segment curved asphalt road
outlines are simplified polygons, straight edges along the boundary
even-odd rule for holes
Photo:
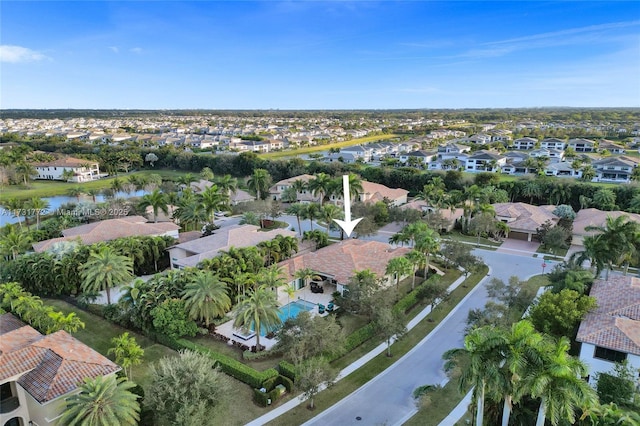
[[[542,272],[541,259],[531,257],[531,254],[521,255],[509,254],[492,251],[476,250],[474,254],[480,256],[490,268],[490,276],[485,278],[454,310],[435,330],[392,366],[350,395],[309,421],[305,425],[339,426],[354,425],[400,425],[417,411],[412,395],[414,389],[422,385],[443,383],[446,379],[443,369],[442,353],[450,349],[462,346],[468,311],[483,307],[487,300],[487,296],[485,286],[493,276],[506,281],[514,275],[524,279]]]

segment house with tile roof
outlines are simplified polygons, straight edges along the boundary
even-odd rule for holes
[[[630,157],[622,156],[614,156],[610,157],[606,157],[591,163],[597,173],[593,180],[597,182],[609,182],[630,183],[633,171],[638,165],[638,161]]]
[[[469,172],[473,172],[496,171],[506,164],[506,157],[496,152],[484,150],[479,150],[467,158],[465,166],[465,171]]]
[[[67,229],[62,231],[63,237],[60,237],[42,241],[33,244],[34,251],[41,252],[48,250],[55,244],[64,241],[78,241],[84,244],[91,244],[108,241],[120,238],[135,236],[170,236],[177,239],[180,227],[172,222],[159,222],[157,223],[149,222],[142,216],[125,216],[122,217],[95,222]]]
[[[556,138],[544,138],[540,143],[541,148],[549,149],[564,150],[566,145],[566,141]]]
[[[509,228],[507,238],[530,241],[531,242],[533,237],[536,233],[536,230],[548,221],[555,223],[560,219],[551,212],[549,208],[545,208],[545,206],[536,206],[525,203],[519,202],[517,203],[499,203],[493,204],[497,219],[507,224]]]
[[[66,156],[51,161],[43,162],[35,162],[31,164],[35,168],[37,175],[33,178],[43,180],[59,180],[80,183],[99,179],[108,175],[105,173],[100,173],[98,162]],[[74,174],[69,178],[63,177],[64,172],[70,172]]]
[[[285,280],[297,291],[306,285],[302,280],[295,278],[296,271],[307,268],[312,270],[326,282],[336,286],[336,290],[342,293],[349,280],[355,272],[369,269],[380,278],[386,278],[389,285],[393,282],[393,277],[386,276],[386,266],[391,259],[405,255],[410,249],[403,247],[394,248],[390,244],[374,241],[367,241],[355,239],[349,239],[328,246],[315,251],[291,258],[278,264],[283,270]]]
[[[255,246],[264,241],[269,241],[280,235],[285,236],[298,237],[295,232],[283,229],[275,229],[263,232],[259,226],[248,225],[240,225],[226,226],[217,230],[211,235],[182,243],[173,246],[168,249],[172,269],[181,269],[187,267],[194,267],[204,260],[211,259],[219,255],[221,252],[229,250],[231,247],[240,248]]]
[[[522,138],[518,138],[513,141],[513,148],[519,150],[528,150],[533,149],[535,148],[537,143],[538,143],[538,139],[529,137],[524,137]]]
[[[611,372],[615,362],[627,361],[630,367],[640,370],[640,278],[629,276],[612,275],[606,280],[596,280],[593,284],[589,295],[597,300],[597,306],[592,312],[588,313],[580,325],[576,339],[581,344],[580,359],[589,366],[589,373],[590,377],[597,373],[604,373]]]
[[[84,379],[115,374],[121,368],[105,357],[82,343],[63,330],[47,335],[43,335],[11,314],[7,313],[0,316],[0,425],[43,425],[56,424],[56,420],[64,406],[64,399],[75,392]]]
[[[594,208],[588,208],[579,210],[573,222],[573,234],[572,245],[583,246],[583,240],[585,236],[595,235],[597,231],[586,231],[586,228],[590,226],[605,226],[607,217],[616,218],[623,215],[628,217],[628,219],[640,223],[640,214],[630,213],[622,211],[604,211]]]
[[[356,198],[356,200],[365,203],[387,202],[394,206],[399,206],[407,202],[407,196],[409,191],[401,188],[390,188],[384,185],[361,180],[362,190]],[[330,196],[330,201],[338,205],[343,205],[343,196],[335,194]]]
[[[579,153],[584,152],[595,152],[597,148],[597,142],[583,138],[576,138],[568,140],[567,146],[573,149],[574,151]]]

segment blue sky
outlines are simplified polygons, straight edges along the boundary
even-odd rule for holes
[[[267,1],[187,2],[153,1],[20,2],[3,0],[0,6],[0,108],[293,109],[482,108],[560,106],[597,107],[640,106],[640,2],[574,2],[354,1]]]

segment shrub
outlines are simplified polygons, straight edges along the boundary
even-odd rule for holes
[[[254,402],[259,405],[263,407],[265,407],[269,404],[267,404],[269,398],[268,394],[261,391],[260,389],[254,388]]]
[[[289,379],[293,382],[295,382],[296,378],[296,370],[294,365],[288,362],[283,360],[278,365],[278,369],[281,375]]]
[[[370,323],[351,333],[346,339],[345,344],[345,352],[349,352],[371,338],[375,335],[375,327]]]

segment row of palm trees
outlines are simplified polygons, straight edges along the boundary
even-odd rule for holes
[[[461,373],[459,385],[463,392],[469,385],[474,386],[474,396],[476,403],[476,425],[483,425],[485,399],[489,399],[495,402],[503,402],[502,426],[507,426],[512,412],[512,407],[528,398],[540,401],[536,426],[544,426],[546,418],[555,426],[564,420],[572,424],[576,419],[576,413],[583,409],[596,405],[597,397],[594,390],[581,378],[587,376],[587,368],[580,360],[567,354],[571,344],[566,336],[557,340],[537,332],[529,321],[524,320],[514,324],[510,329],[488,326],[473,329],[465,338],[464,348],[447,351],[444,356],[447,361],[446,368],[451,369],[457,365],[461,355],[467,357],[468,365]]]

